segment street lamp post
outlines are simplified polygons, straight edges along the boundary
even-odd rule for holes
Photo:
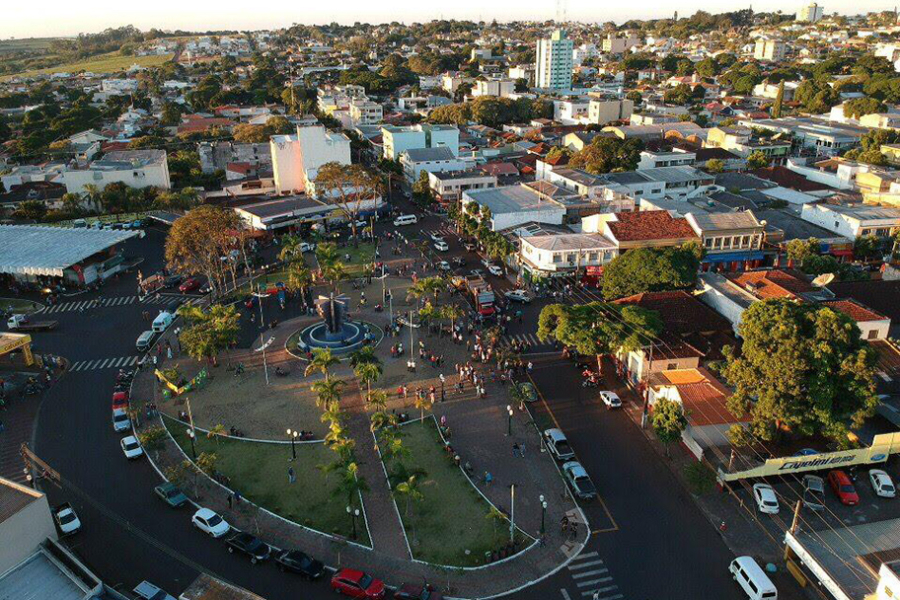
[[[290,440],[291,444],[292,456],[292,461],[296,461],[295,439],[299,436],[299,432],[291,429],[286,430],[287,435]]]
[[[540,495],[539,498],[541,504],[542,512],[541,523],[541,527],[540,531],[542,537],[545,533],[545,524],[546,512],[548,504],[545,500],[544,495]]]
[[[507,409],[508,419],[508,429],[507,436],[511,436],[511,428],[513,413],[514,415],[513,410],[511,406],[507,404],[506,411]]]
[[[352,523],[352,539],[357,540],[357,533],[356,520],[360,515],[360,509],[353,509],[349,506],[346,507],[347,514],[351,517]]]
[[[186,428],[186,432],[191,442],[192,455],[194,460],[196,461],[197,455],[196,457],[195,440],[195,431],[191,428]]]
[[[440,377],[441,389],[441,402],[445,401],[445,378],[444,374],[440,374],[439,379]]]

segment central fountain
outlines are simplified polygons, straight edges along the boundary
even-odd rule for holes
[[[376,342],[376,336],[372,331],[374,327],[365,322],[348,319],[348,298],[343,295],[336,296],[332,293],[327,296],[320,296],[315,302],[317,312],[323,321],[312,325],[300,330],[296,346],[303,354],[318,348],[323,349],[327,348],[337,355],[347,354],[356,350],[365,344]]]

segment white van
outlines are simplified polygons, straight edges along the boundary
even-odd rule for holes
[[[144,331],[138,338],[136,343],[136,347],[139,352],[145,352],[150,349],[151,344],[154,336],[155,335],[154,331]]]
[[[174,315],[166,311],[161,311],[157,317],[153,320],[152,327],[153,332],[160,333],[164,332],[174,320]]]
[[[737,558],[730,563],[729,569],[733,577],[748,596],[749,600],[777,600],[777,589],[762,569],[751,556],[743,556]]]
[[[417,216],[413,214],[408,215],[402,215],[394,219],[393,224],[395,226],[401,226],[413,224],[417,223]]]

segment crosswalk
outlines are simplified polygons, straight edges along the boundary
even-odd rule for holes
[[[435,235],[439,235],[445,237],[454,237],[457,235],[455,229],[448,226],[444,226],[437,229],[429,230],[422,230],[421,233],[422,236],[430,240],[431,236]]]
[[[537,338],[536,334],[530,333],[522,333],[520,334],[506,334],[501,340],[501,345],[511,345],[514,343],[522,343],[526,342],[533,347],[544,344]]]
[[[573,600],[574,595],[576,599],[585,598],[592,600],[621,600],[625,597],[619,590],[602,559],[598,558],[598,552],[587,552],[581,554],[570,563],[567,568],[577,590],[573,595],[565,588],[561,588],[560,592],[564,600]]]
[[[112,368],[121,368],[134,366],[139,360],[140,356],[126,356],[122,357],[116,357],[104,359],[85,360],[73,363],[69,369],[69,372],[73,372],[97,370]]]
[[[171,302],[175,298],[182,297],[178,295],[160,295],[158,298],[154,295],[147,296],[142,298],[135,295],[133,296],[105,297],[88,300],[62,302],[51,306],[46,306],[35,312],[35,314],[48,314],[86,310],[97,308],[124,306],[133,304],[154,305],[165,305]]]

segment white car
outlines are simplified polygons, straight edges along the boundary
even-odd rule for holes
[[[130,420],[125,409],[118,408],[113,410],[112,415],[112,420],[114,431],[121,433],[127,431],[131,428]]]
[[[141,445],[135,436],[128,436],[120,439],[120,445],[127,459],[129,460],[139,458],[143,453]]]
[[[193,525],[202,531],[215,538],[219,538],[227,534],[231,529],[230,525],[219,515],[210,509],[206,508],[201,508],[195,512],[192,518]]]
[[[369,225],[367,221],[360,219],[361,220],[357,220],[355,224],[357,229],[360,229],[365,227]],[[353,226],[353,223],[348,221],[347,226],[351,230]]]
[[[441,271],[450,271],[451,269],[451,265],[446,261],[441,260],[437,264],[437,269]]]
[[[622,403],[620,398],[615,392],[609,391],[601,391],[600,396],[602,400],[608,409],[618,408],[622,408]]]
[[[551,454],[556,458],[560,460],[567,460],[574,459],[575,454],[563,432],[557,428],[553,428],[544,431],[544,438],[546,446]]]
[[[869,476],[872,487],[877,496],[885,498],[894,498],[896,495],[896,489],[892,480],[888,473],[879,469],[873,469],[869,471]]]
[[[499,277],[503,275],[503,271],[500,266],[494,264],[490,264],[487,268],[488,272],[495,276]]]
[[[780,509],[778,500],[774,490],[769,484],[761,483],[753,484],[753,495],[760,512],[768,514],[778,514]]]
[[[80,520],[74,510],[69,503],[65,503],[56,507],[53,512],[53,516],[57,526],[63,535],[70,535],[79,531],[82,527]]]
[[[302,242],[300,245],[300,251],[303,253],[314,251],[316,247],[315,243]]]
[[[449,246],[446,242],[442,241],[438,241],[440,242],[434,242],[433,246],[437,251],[441,252],[445,252],[449,251]]]
[[[430,237],[431,241],[435,243],[441,243],[445,242],[445,240],[443,236],[439,234],[435,233],[434,233],[430,235]]]
[[[504,296],[512,301],[523,303],[530,303],[532,299],[527,292],[521,289],[516,289],[512,290],[504,291]]]

